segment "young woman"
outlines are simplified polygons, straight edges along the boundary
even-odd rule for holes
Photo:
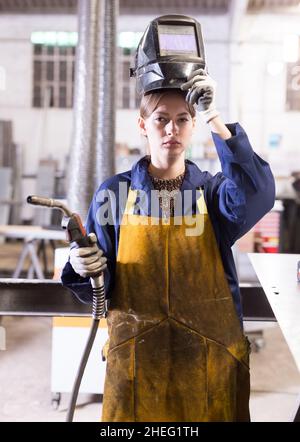
[[[104,270],[107,294],[110,299],[107,321],[110,335],[102,419],[106,421],[156,421],[182,422],[195,421],[249,421],[249,344],[243,333],[241,305],[238,282],[231,249],[235,241],[244,234],[274,205],[274,180],[268,164],[255,154],[243,129],[238,123],[225,125],[214,105],[216,83],[203,72],[196,72],[182,89],[157,91],[143,96],[138,123],[141,133],[147,138],[150,155],[139,160],[130,171],[114,176],[103,183],[95,194],[89,211],[86,226],[91,235],[91,247],[71,250],[70,259],[63,272],[62,280],[82,302],[91,302],[90,277]],[[214,176],[202,171],[193,163],[184,157],[195,127],[195,103],[201,115],[211,127],[213,139],[221,162],[222,172]]]

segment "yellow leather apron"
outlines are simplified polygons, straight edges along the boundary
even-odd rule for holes
[[[102,420],[109,422],[131,421],[154,422],[249,421],[249,344],[242,331],[225,275],[214,233],[208,214],[202,190],[197,203],[199,213],[185,218],[185,224],[176,223],[176,216],[165,221],[132,214],[137,191],[130,190],[121,226],[117,261],[115,286],[107,319],[110,339],[104,394]],[[203,233],[197,236],[186,236],[187,227],[198,221]]]

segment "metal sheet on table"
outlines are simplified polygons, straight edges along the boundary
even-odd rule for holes
[[[273,311],[295,361],[300,372],[300,284],[297,280],[297,263],[300,259],[300,254],[251,254],[248,255],[267,297]]]

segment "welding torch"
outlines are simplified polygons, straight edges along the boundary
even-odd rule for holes
[[[85,368],[98,328],[100,318],[106,316],[107,308],[105,297],[105,289],[103,271],[98,275],[90,278],[92,287],[93,297],[93,305],[92,312],[93,322],[90,333],[77,375],[72,392],[71,399],[67,415],[66,422],[72,422],[76,403],[81,381]],[[69,210],[67,206],[60,201],[54,199],[36,196],[28,196],[27,201],[29,204],[57,209],[61,210],[64,215],[61,222],[62,228],[66,231],[67,237],[71,247],[87,247],[91,245],[90,241],[79,215]]]

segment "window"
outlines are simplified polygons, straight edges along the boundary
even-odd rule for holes
[[[49,45],[45,44],[33,43],[33,107],[41,108],[43,107],[66,108],[71,108],[73,104],[74,74],[75,64],[75,46]]]
[[[33,45],[33,96],[32,101],[33,107],[42,108],[42,107],[71,108],[73,105],[73,94],[75,74],[75,59],[76,45],[78,41],[78,37],[77,33],[71,32],[33,32],[31,38]],[[130,67],[134,67],[134,59],[137,45],[142,34],[130,32],[121,32],[119,38],[117,75],[117,106],[121,109],[135,109],[139,107],[140,99],[136,91],[136,80],[130,77]]]
[[[286,101],[286,111],[300,111],[300,38],[299,40],[298,61],[294,63],[287,63],[287,80]]]

